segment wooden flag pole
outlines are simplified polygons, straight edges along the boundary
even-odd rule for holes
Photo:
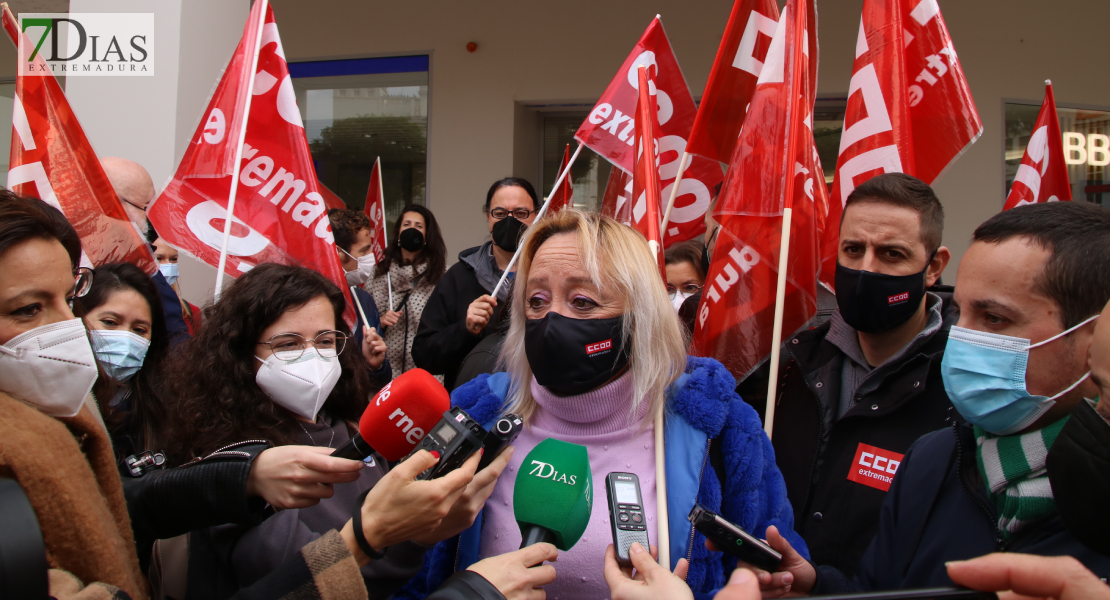
[[[240,172],[240,166],[248,123],[261,46],[261,41],[264,29],[268,0],[261,0],[260,12],[257,35],[254,46],[251,68],[251,76],[248,82],[244,106],[244,113],[237,143],[233,166],[220,255],[218,263],[214,294],[214,301],[218,302],[221,294],[229,244]]]
[[[670,561],[669,520],[665,464],[664,415],[666,408],[665,403],[655,416],[654,427],[656,487],[657,505],[657,543],[659,564],[664,565],[669,571],[672,569]]]
[[[385,228],[385,212],[383,178],[380,162],[380,155],[376,160],[376,165],[378,173],[379,185],[379,198],[381,213],[381,226],[383,229],[383,237],[386,243],[386,248],[383,248],[383,255],[388,249],[388,234]],[[387,270],[387,288],[389,300],[389,308],[392,313],[394,310],[394,304],[391,280],[391,274]],[[399,217],[403,218],[403,214]]]
[[[355,286],[350,286],[350,291],[352,300],[357,308],[360,315],[363,321],[367,334],[371,328],[363,308],[358,300]]]
[[[661,243],[665,240],[667,227],[670,221],[670,216],[678,194],[679,187],[685,171],[692,159],[690,155],[684,151],[681,158],[677,175],[672,187],[672,191],[669,198],[662,221],[661,229],[660,233],[661,237]]]
[[[539,211],[534,222],[543,218],[550,204],[549,200],[550,198],[568,175],[576,159],[583,148],[583,144],[579,143],[577,148],[571,157],[566,167],[560,174],[552,188],[552,193],[548,195],[547,199]],[[512,257],[503,274],[491,294],[496,300],[497,294],[515,265],[522,248],[518,246],[517,250]]]
[[[779,364],[781,355],[782,333],[782,326],[784,318],[784,307],[790,240],[792,208],[788,206],[783,210],[782,226],[774,318],[768,387],[765,414],[765,431],[769,439],[772,435],[775,411]]]

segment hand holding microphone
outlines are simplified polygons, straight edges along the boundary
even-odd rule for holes
[[[334,494],[332,484],[354,482],[363,467],[363,462],[329,456],[333,450],[326,448],[290,445],[266,449],[253,460],[247,480],[246,490],[247,496],[258,496],[278,510],[304,508],[315,505],[323,498],[329,498]]]
[[[552,544],[539,543],[515,551],[488,558],[472,565],[467,569],[482,576],[509,600],[518,600],[544,598],[544,593],[536,588],[553,582],[556,578],[556,572],[553,566],[542,564],[546,561],[556,561],[559,552]]]
[[[514,448],[510,446],[503,451],[491,464],[477,473],[456,501],[438,527],[424,535],[413,538],[413,541],[426,545],[431,545],[452,537],[470,527],[494,490],[499,477],[510,461]],[[482,457],[482,453],[478,453],[474,456]]]

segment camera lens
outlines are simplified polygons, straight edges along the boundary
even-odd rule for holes
[[[497,432],[502,434],[506,434],[510,432],[512,428],[511,422],[507,419],[502,419],[497,422],[496,427]]]

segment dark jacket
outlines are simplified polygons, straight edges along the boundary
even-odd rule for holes
[[[170,346],[174,347],[190,338],[189,329],[182,316],[180,300],[177,294],[161,273],[157,270],[151,278],[160,295],[163,307],[163,313]]]
[[[373,297],[370,293],[356,286],[357,297],[371,328],[374,328],[380,336],[382,329],[379,312]],[[378,370],[368,369],[372,392],[375,393],[391,381],[392,377],[392,369],[387,357]],[[361,350],[364,333],[364,326],[362,315],[356,306],[356,324],[353,331],[353,350],[361,354]]]
[[[844,353],[826,338],[831,322],[801,333],[784,344],[772,441],[794,511],[796,531],[805,539],[815,562],[835,567],[852,575],[877,528],[879,511],[898,465],[891,465],[922,435],[946,427],[956,415],[944,389],[940,367],[950,327],[959,319],[949,293],[941,293],[943,325],[920,349],[900,359],[901,364],[886,374],[874,391],[857,396],[855,405],[837,420]],[[737,390],[763,416],[769,366],[765,364]],[[876,460],[875,449],[885,450]],[[870,468],[879,459],[879,469]]]
[[[459,368],[467,354],[485,337],[496,331],[496,327],[492,326],[500,321],[507,302],[499,301],[490,324],[477,335],[466,330],[465,321],[469,305],[480,296],[491,293],[479,280],[470,261],[475,254],[486,248],[489,244],[464,250],[459,256],[459,262],[449,268],[437,284],[422,313],[420,325],[412,346],[412,355],[415,365],[437,375],[444,375],[444,385],[449,391],[465,381],[456,381]]]
[[[996,510],[981,479],[976,463],[976,444],[972,426],[964,424],[923,436],[907,453],[881,510],[877,534],[865,553],[854,580],[832,567],[818,566],[818,579],[812,594],[826,594],[857,590],[884,590],[948,586],[954,585],[947,575],[945,562],[969,559],[998,551],[1016,552],[1047,556],[1067,555],[1075,557],[1099,577],[1110,575],[1110,558],[1088,549],[1066,530],[1057,513],[1026,526],[1008,543],[1003,542],[997,526]]]

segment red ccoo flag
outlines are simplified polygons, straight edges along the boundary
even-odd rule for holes
[[[659,174],[662,198],[669,198],[697,111],[688,87],[662,26],[658,15],[648,27],[574,137],[628,174],[633,171],[636,157],[633,151],[638,82],[637,67],[644,64],[658,106]],[[711,160],[695,156],[683,175],[665,236],[665,245],[693,238],[705,232],[704,215],[712,198],[712,191],[722,179],[720,165]]]
[[[732,156],[773,35],[779,18],[779,10],[774,0],[735,0],[700,104],[687,147],[688,152],[722,162],[728,162]]]
[[[1024,154],[1003,210],[1007,210],[1018,206],[1040,202],[1067,201],[1072,200],[1071,187],[1065,163],[1062,139],[1051,82],[1046,80],[1046,94]]]
[[[317,183],[319,192],[324,199],[326,205],[329,210],[334,208],[345,209],[346,205],[344,201],[322,183],[318,181]]]
[[[626,225],[631,225],[630,205],[628,201],[632,194],[632,177],[615,166],[611,168],[601,202],[601,214],[613,218]]]
[[[382,182],[380,156],[375,162],[371,175],[364,210],[369,218],[371,225],[371,249],[375,257],[375,261],[379,263],[384,261],[387,244],[383,185]]]
[[[267,2],[255,2],[241,39],[172,180],[147,211],[159,234],[175,247],[215,266],[219,265],[230,185],[238,185],[225,272],[233,277],[264,261],[301,265],[316,270],[345,290],[346,282],[334,245],[325,199],[321,195],[273,12]],[[247,123],[240,165],[234,165],[243,118]],[[252,72],[252,60],[257,43],[259,49],[257,69]],[[349,324],[354,322],[354,311],[348,306],[345,316]],[[249,104],[247,94],[254,80]]]
[[[827,193],[811,130],[815,91],[810,87],[816,63],[816,33],[812,0],[789,0],[780,18],[714,214],[721,226],[697,315],[691,354],[718,359],[740,380],[773,351],[774,321],[783,222],[789,209],[790,231],[782,332],[788,334],[803,326],[816,313],[816,288],[819,265],[816,220],[827,208]]]
[[[152,276],[157,270],[157,264],[144,238],[131,222],[57,81],[43,63],[44,76],[25,76],[22,69],[17,70],[9,171],[7,181],[9,188],[20,194],[39,198],[61,211],[74,227],[81,240],[83,252],[93,266],[116,262],[130,262]],[[3,9],[3,25],[12,42],[18,46],[19,25],[5,3]],[[40,55],[35,61],[43,62]]]
[[[633,176],[633,199],[631,211],[632,227],[645,236],[658,264],[662,279],[666,283],[666,276],[660,231],[661,221],[661,207],[660,186],[656,148],[659,142],[657,137],[658,127],[655,117],[657,113],[655,94],[651,93],[646,67],[640,67],[638,71],[639,84],[638,93],[638,100],[635,113],[635,146],[637,154]]]
[[[573,206],[572,200],[573,190],[570,174],[568,173],[559,187],[553,191],[548,201],[550,204],[547,213],[552,214],[567,206]],[[561,174],[566,170],[570,160],[569,143],[565,150],[564,156],[561,162],[557,173]]]
[[[840,218],[846,198],[857,185],[876,175],[886,172],[904,172],[930,184],[981,135],[983,128],[952,42],[936,0],[865,0],[855,52],[855,59],[827,221],[823,228],[821,278],[831,289],[834,285]]]

